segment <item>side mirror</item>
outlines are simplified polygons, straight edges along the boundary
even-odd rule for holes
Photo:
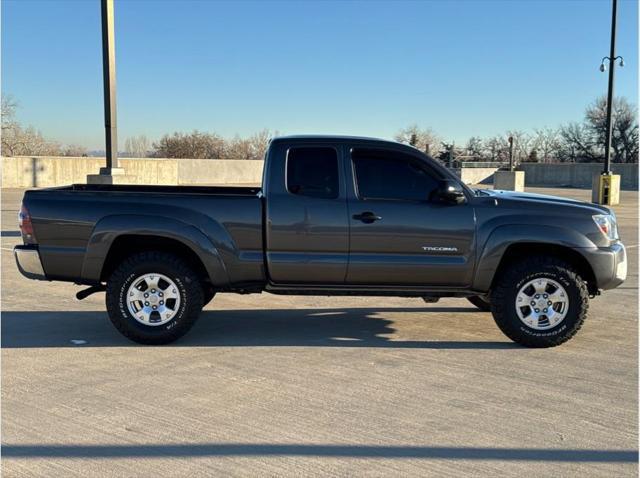
[[[459,183],[450,179],[446,179],[440,182],[437,192],[437,196],[441,202],[452,204],[461,204],[467,201],[462,187]]]

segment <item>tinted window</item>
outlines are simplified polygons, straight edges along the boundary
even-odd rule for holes
[[[354,154],[353,159],[359,198],[364,199],[385,199],[423,201],[429,200],[438,185],[438,180],[430,174],[416,161],[403,157],[384,156],[373,154]]]
[[[287,168],[287,188],[291,193],[306,196],[321,198],[337,198],[339,194],[339,179],[337,151],[331,148],[293,148],[288,151]]]

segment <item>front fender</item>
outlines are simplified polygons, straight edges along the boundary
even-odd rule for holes
[[[483,246],[481,247],[473,283],[473,289],[478,291],[485,292],[489,290],[501,260],[509,246],[519,243],[533,243],[569,247],[573,249],[585,249],[596,250],[597,246],[585,236],[574,230],[557,226],[518,224],[504,225],[495,228],[488,237]]]
[[[160,216],[132,215],[113,215],[102,218],[95,226],[88,242],[82,268],[81,278],[88,283],[99,283],[105,260],[116,238],[122,235],[140,235],[161,237],[176,240],[188,247],[197,255],[202,262],[213,284],[219,286],[227,286],[229,282],[228,274],[215,244],[197,228],[177,220]]]

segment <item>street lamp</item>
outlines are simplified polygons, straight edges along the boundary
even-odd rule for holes
[[[599,68],[601,72],[606,72],[608,61],[609,72],[607,102],[605,152],[604,169],[600,175],[594,175],[593,181],[592,196],[593,201],[600,204],[614,205],[619,203],[620,175],[612,175],[611,166],[612,120],[613,109],[615,69],[617,60],[620,67],[624,67],[624,61],[622,57],[615,54],[616,29],[617,5],[617,0],[612,0],[612,11],[610,55],[603,57]]]
[[[607,103],[606,132],[605,155],[605,161],[603,174],[607,175],[611,175],[610,163],[610,159],[612,136],[612,108],[614,92],[614,82],[616,61],[619,60],[619,66],[624,68],[624,59],[620,56],[615,55],[616,28],[617,6],[617,0],[612,0],[611,42],[610,45],[610,55],[602,58],[600,67],[600,71],[603,72],[607,70],[605,60],[609,62],[609,73]]]
[[[610,62],[611,61],[610,57],[604,56],[601,62],[600,69],[601,72],[605,72],[607,69],[605,62],[605,60],[609,61]],[[619,64],[620,68],[625,66],[624,60],[622,56],[618,56],[613,59],[614,61],[619,60]]]

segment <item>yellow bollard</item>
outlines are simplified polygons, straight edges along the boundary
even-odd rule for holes
[[[592,202],[603,205],[611,206],[619,204],[620,188],[620,175],[606,174],[602,174],[593,175]]]

